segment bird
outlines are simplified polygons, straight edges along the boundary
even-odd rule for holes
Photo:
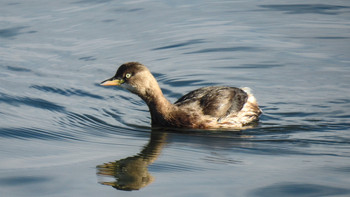
[[[242,129],[248,127],[257,123],[262,112],[257,103],[256,99],[249,88],[240,88],[224,86],[212,86],[204,87],[191,91],[180,98],[173,104],[165,97],[157,81],[148,68],[144,65],[138,62],[128,62],[123,64],[118,68],[116,73],[113,77],[101,82],[100,85],[105,86],[119,86],[139,96],[147,105],[149,109],[151,117],[151,127],[179,128],[196,129]]]

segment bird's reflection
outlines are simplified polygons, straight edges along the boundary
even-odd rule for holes
[[[97,166],[97,174],[100,179],[101,180],[109,178],[109,181],[99,181],[100,184],[111,186],[119,190],[125,190],[127,191],[138,190],[148,185],[154,181],[154,177],[148,172],[148,166],[156,160],[160,154],[167,141],[176,141],[181,140],[182,143],[186,143],[188,146],[192,146],[210,149],[213,147],[226,149],[235,147],[239,147],[243,148],[252,147],[252,143],[250,140],[254,135],[244,135],[239,131],[211,131],[193,130],[153,129],[151,135],[150,140],[138,154],[126,158],[111,162],[102,164]],[[242,161],[231,158],[227,158],[219,153],[211,151],[209,156],[203,159],[205,162],[232,164],[242,163]],[[186,138],[181,137],[183,133],[186,134]],[[175,136],[181,133],[179,139]],[[167,139],[168,135],[171,139]]]
[[[124,190],[129,191],[134,190],[138,190],[148,185],[153,182],[154,178],[148,171],[148,166],[154,162],[160,154],[163,147],[166,142],[166,138],[167,134],[163,132],[156,131],[152,131],[150,140],[146,146],[142,150],[139,154],[129,157],[97,166],[97,175],[107,177],[113,178],[113,181],[100,181],[101,184],[105,185],[109,185],[119,190]]]

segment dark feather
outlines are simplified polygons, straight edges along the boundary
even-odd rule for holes
[[[205,115],[209,115],[214,117],[221,118],[226,116],[232,113],[236,113],[241,110],[243,106],[246,102],[248,97],[247,93],[242,90],[238,88],[231,87],[215,86],[207,87],[202,88],[192,91],[185,95],[175,102],[175,105],[179,106],[183,106],[195,104],[198,104]]]

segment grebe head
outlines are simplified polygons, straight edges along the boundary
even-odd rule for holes
[[[155,79],[147,67],[137,62],[127,62],[129,63],[122,64],[118,69],[116,73],[113,77],[102,82],[101,83],[100,85],[107,86],[121,86],[121,87],[126,89],[133,93],[138,95],[142,97],[147,96],[148,92],[151,90],[159,88],[159,87]]]

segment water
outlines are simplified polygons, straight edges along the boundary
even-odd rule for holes
[[[346,1],[320,1],[316,0],[285,2],[271,0],[255,1],[142,1],[82,0],[50,1],[5,1],[0,2],[0,192],[2,196],[153,196],[161,194],[165,196],[348,196],[350,180],[350,88],[350,3]],[[213,85],[248,86],[253,90],[264,112],[258,127],[240,132],[234,131],[177,131],[169,129],[151,129],[148,109],[138,97],[118,88],[102,87],[98,83],[113,75],[119,65],[128,61],[139,61],[148,66],[159,82],[166,96],[173,102],[186,92],[204,86]]]

